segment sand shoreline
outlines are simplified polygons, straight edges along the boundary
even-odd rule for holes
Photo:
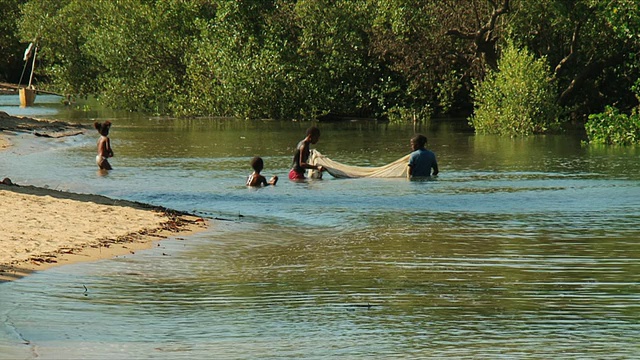
[[[178,235],[183,236],[206,230],[209,224],[201,217],[157,206],[90,194],[80,194],[17,184],[0,183],[0,283],[17,279],[36,271],[44,270],[51,267],[86,261],[93,261],[133,253],[138,250],[151,248],[157,241]],[[81,125],[14,117],[0,111],[0,151],[11,146],[10,135],[3,131],[20,132],[31,132],[36,136],[58,137],[75,135],[84,131]],[[11,178],[10,174],[0,174],[0,179]]]

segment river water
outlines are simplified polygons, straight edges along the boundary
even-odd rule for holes
[[[441,174],[435,181],[411,182],[401,179],[323,179],[294,184],[286,178],[294,146],[303,136],[308,123],[219,119],[172,119],[109,111],[87,102],[64,108],[55,97],[38,96],[34,108],[19,109],[16,96],[1,96],[0,112],[86,122],[112,120],[113,172],[100,177],[94,162],[97,132],[62,139],[34,139],[32,135],[18,135],[12,148],[0,153],[0,170],[15,182],[77,192],[94,193],[192,212],[211,220],[211,229],[193,236],[162,241],[153,249],[114,259],[58,267],[0,286],[0,359],[233,359],[514,358],[617,359],[637,357],[640,350],[640,149],[584,146],[579,133],[514,139],[475,135],[458,121],[436,121],[421,128],[438,157]],[[408,153],[413,126],[350,121],[338,124],[318,124],[323,134],[315,148],[332,159],[351,165],[384,166]],[[265,158],[264,176],[279,175],[278,186],[248,190],[244,185],[252,155]]]

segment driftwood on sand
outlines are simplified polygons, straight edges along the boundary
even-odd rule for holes
[[[23,117],[12,116],[4,112],[0,111],[0,131],[19,132],[32,133],[36,136],[57,138],[67,136],[72,136],[81,134],[91,127],[90,125],[69,123],[61,121],[46,120]]]

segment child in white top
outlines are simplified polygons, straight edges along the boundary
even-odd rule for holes
[[[100,169],[105,170],[111,170],[112,168],[107,159],[114,156],[112,149],[111,150],[110,140],[108,136],[111,124],[111,121],[105,121],[104,123],[94,122],[94,126],[98,131],[101,135],[98,141],[97,146],[98,153],[96,157],[96,162]]]

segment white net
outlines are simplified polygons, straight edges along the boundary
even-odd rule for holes
[[[346,165],[330,159],[320,153],[316,150],[312,149],[309,159],[309,163],[316,165],[320,165],[324,167],[331,176],[338,178],[349,178],[372,177],[382,178],[407,177],[407,167],[409,158],[409,154],[389,164],[378,167],[366,167]],[[314,171],[310,170],[308,176],[312,178],[320,177]]]

